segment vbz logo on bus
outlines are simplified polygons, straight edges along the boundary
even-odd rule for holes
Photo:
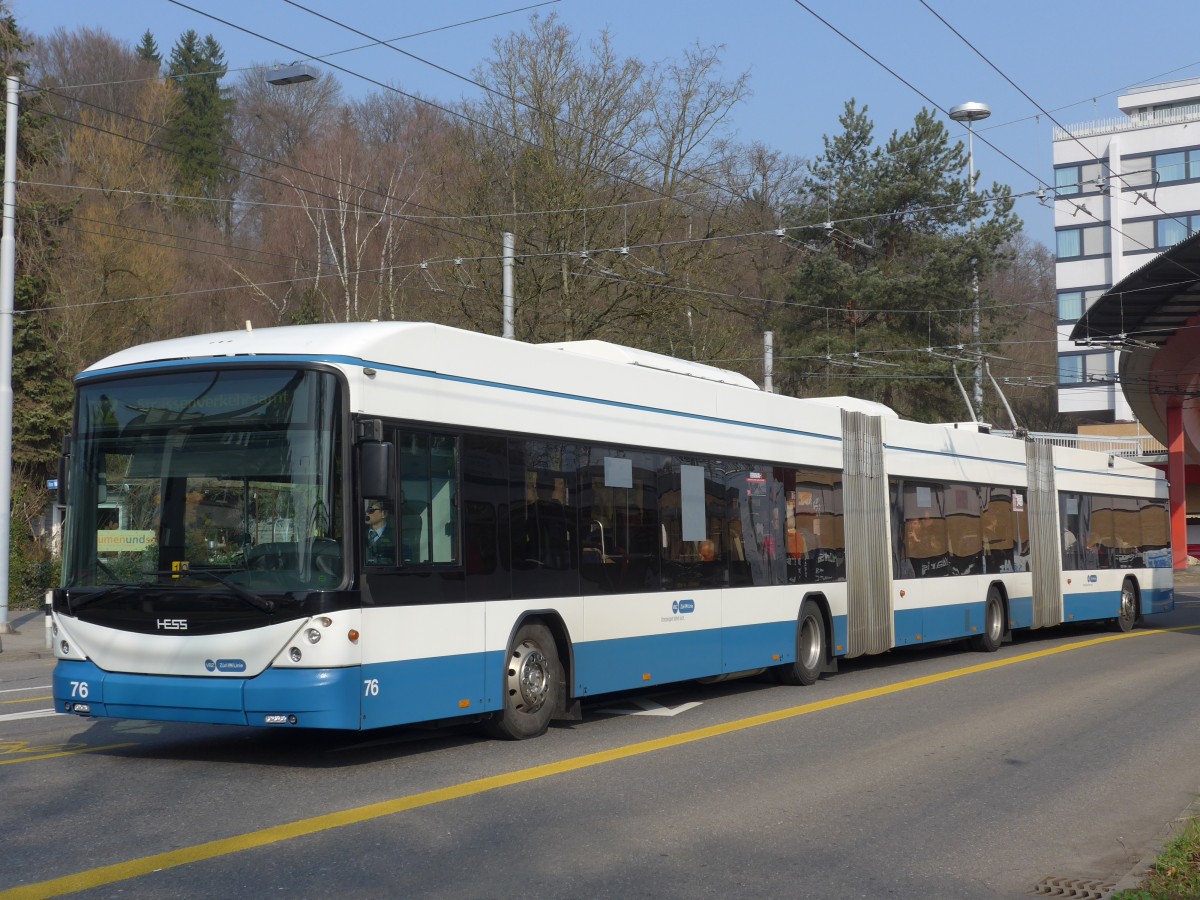
[[[677,600],[672,603],[672,610],[673,614],[688,614],[694,612],[695,608],[695,600],[690,599]]]

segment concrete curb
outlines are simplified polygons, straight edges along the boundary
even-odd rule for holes
[[[1167,845],[1181,834],[1192,820],[1200,815],[1200,795],[1192,803],[1167,824],[1160,839],[1111,890],[1102,896],[1104,900],[1121,891],[1133,891],[1139,889],[1154,867],[1155,861]]]

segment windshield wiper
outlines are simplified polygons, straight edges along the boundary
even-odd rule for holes
[[[180,576],[203,575],[229,589],[234,595],[247,604],[263,612],[273,612],[276,605],[274,601],[263,598],[208,569],[189,569],[180,571],[167,570],[143,574],[157,576]],[[103,599],[129,590],[162,587],[161,583],[142,581],[143,582],[113,584],[95,593],[72,600],[70,588],[67,593],[72,611],[97,602]]]
[[[70,588],[67,589],[66,595],[72,612],[108,597],[134,589],[150,587],[150,582],[139,582],[137,583],[121,583],[110,585],[104,589],[92,594],[76,598],[72,597]]]
[[[241,600],[261,611],[269,613],[274,611],[275,607],[274,601],[266,599],[218,574],[212,569],[197,568],[199,569],[189,569],[178,572],[161,572],[156,574],[165,575],[180,575],[184,576],[203,575],[226,587]],[[234,569],[224,571],[240,571]]]

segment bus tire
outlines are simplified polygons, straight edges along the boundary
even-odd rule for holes
[[[988,590],[985,608],[983,633],[970,637],[970,645],[973,650],[983,652],[995,652],[1002,644],[1005,628],[1005,609],[1003,600],[998,589],[993,585]]]
[[[552,718],[562,706],[563,676],[555,642],[549,628],[537,622],[522,624],[508,649],[503,688],[504,692],[503,708],[486,727],[488,734],[498,739],[521,740],[537,737],[545,733]]]
[[[1138,619],[1139,611],[1139,603],[1137,590],[1132,578],[1126,578],[1122,584],[1120,600],[1120,613],[1112,622],[1113,630],[1123,633],[1132,631]]]
[[[825,618],[819,603],[807,598],[802,605],[797,623],[795,663],[775,668],[776,677],[782,684],[807,686],[815,683],[827,665],[827,635]]]

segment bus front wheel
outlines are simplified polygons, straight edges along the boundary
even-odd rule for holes
[[[521,740],[540,736],[547,730],[550,720],[562,705],[563,679],[555,642],[549,629],[539,623],[527,623],[518,630],[508,651],[504,676],[504,708],[486,727],[492,737],[509,740]]]
[[[796,648],[796,659],[794,663],[778,667],[775,671],[776,677],[781,683],[791,685],[811,685],[815,683],[826,666],[827,649],[825,617],[819,604],[812,600],[804,600],[797,623]]]

